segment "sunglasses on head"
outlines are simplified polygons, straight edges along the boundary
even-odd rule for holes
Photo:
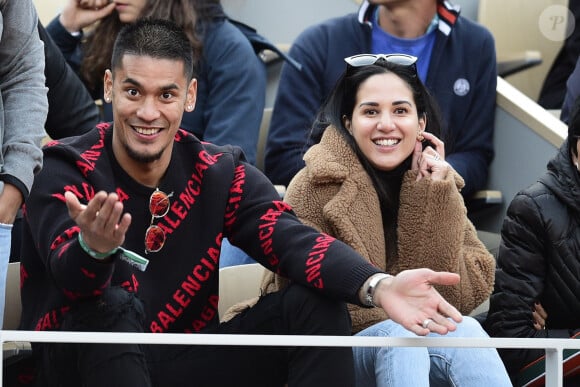
[[[155,191],[151,194],[149,202],[149,210],[151,214],[151,220],[150,225],[147,229],[145,235],[145,253],[152,253],[160,251],[164,245],[166,238],[165,231],[158,225],[153,224],[155,219],[163,217],[168,213],[170,206],[170,198],[173,193],[167,194],[155,188]]]
[[[380,60],[384,60],[385,62],[405,67],[412,67],[416,75],[417,70],[416,67],[417,57],[405,54],[360,54],[344,58],[344,60],[348,66],[352,68],[367,66],[372,65],[376,63]]]

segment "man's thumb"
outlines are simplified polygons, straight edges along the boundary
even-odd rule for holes
[[[65,200],[69,213],[69,214],[72,219],[75,219],[86,206],[80,203],[78,199],[72,192],[68,191],[64,193],[65,199]]]

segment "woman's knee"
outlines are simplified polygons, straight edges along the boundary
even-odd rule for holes
[[[488,335],[477,320],[472,317],[468,316],[463,316],[463,319],[461,323],[457,324],[457,329],[454,331],[449,333],[448,336],[463,337],[488,337]]]
[[[394,337],[415,337],[416,335],[412,332],[406,329],[401,325],[392,320],[388,319],[377,323],[361,331],[356,335],[365,336]]]

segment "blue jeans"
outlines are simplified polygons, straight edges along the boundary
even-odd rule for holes
[[[5,306],[5,299],[6,283],[7,271],[9,260],[11,248],[11,242],[12,224],[4,224],[0,223],[0,329],[3,325],[4,310]]]
[[[408,386],[450,386],[454,387],[467,386],[512,386],[510,380],[503,363],[495,348],[391,347],[353,347],[355,366],[356,385],[365,387]],[[356,334],[362,336],[405,337],[417,336],[391,320],[384,320]],[[478,322],[471,317],[465,316],[454,332],[450,332],[444,337],[488,337]],[[435,333],[430,333],[428,337],[441,337]]]
[[[245,253],[245,252],[237,247],[232,245],[227,238],[224,238],[222,242],[219,265],[220,268],[231,266],[246,264],[256,263],[256,261]]]

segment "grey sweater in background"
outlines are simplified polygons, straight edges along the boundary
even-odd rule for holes
[[[37,27],[38,18],[31,0],[0,0],[0,142],[1,146],[0,159],[0,193],[6,183],[16,186],[26,198],[33,182],[34,176],[42,166],[42,153],[40,147],[41,140],[45,135],[44,125],[48,111],[47,92],[45,85],[43,44],[39,38]]]

